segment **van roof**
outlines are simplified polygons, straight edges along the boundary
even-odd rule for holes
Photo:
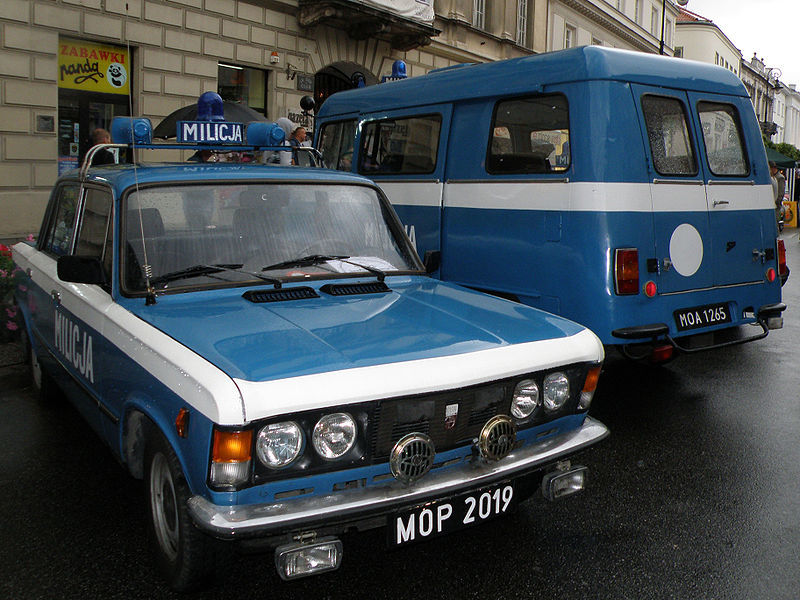
[[[592,80],[610,80],[747,97],[748,93],[740,79],[729,70],[706,63],[639,52],[594,46],[584,46],[576,48],[487,63],[461,65],[432,71],[426,75],[338,93],[327,99],[320,109],[319,117],[377,110],[388,110],[469,99],[528,93],[542,90],[545,85]]]

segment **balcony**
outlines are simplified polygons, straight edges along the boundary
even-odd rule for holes
[[[388,42],[394,50],[405,51],[431,44],[431,38],[436,36],[441,32],[431,25],[393,13],[390,9],[382,9],[354,0],[299,0],[298,22],[303,27],[312,27],[318,25],[324,25],[345,31],[353,40],[364,40],[372,38]]]

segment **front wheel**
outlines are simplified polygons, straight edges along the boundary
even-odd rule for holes
[[[145,484],[148,507],[148,531],[158,568],[172,589],[179,591],[188,591],[203,585],[213,575],[213,555],[210,540],[193,525],[186,505],[190,495],[189,488],[176,455],[168,443],[160,433],[154,432],[148,439],[145,454]]]

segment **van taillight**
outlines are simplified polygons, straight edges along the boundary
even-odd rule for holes
[[[625,295],[638,294],[639,290],[639,268],[638,249],[634,248],[615,249],[615,290],[617,295]]]
[[[783,279],[788,273],[788,270],[786,262],[786,252],[784,240],[780,239],[777,241],[778,247],[778,261],[779,273]]]

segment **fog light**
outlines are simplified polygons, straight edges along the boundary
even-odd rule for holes
[[[334,537],[325,537],[311,543],[293,543],[278,547],[275,551],[276,567],[281,578],[285,580],[290,580],[338,569],[341,563],[342,555],[342,542]]]
[[[673,347],[670,345],[661,345],[653,348],[652,354],[650,359],[653,364],[658,364],[666,362],[673,358]]]
[[[781,329],[783,326],[783,317],[779,316],[777,317],[769,317],[767,320],[767,326],[769,330],[777,329]]]
[[[581,491],[585,488],[586,479],[588,472],[588,468],[581,466],[577,466],[566,470],[561,470],[550,473],[544,476],[542,483],[542,493],[546,499],[553,501]]]

